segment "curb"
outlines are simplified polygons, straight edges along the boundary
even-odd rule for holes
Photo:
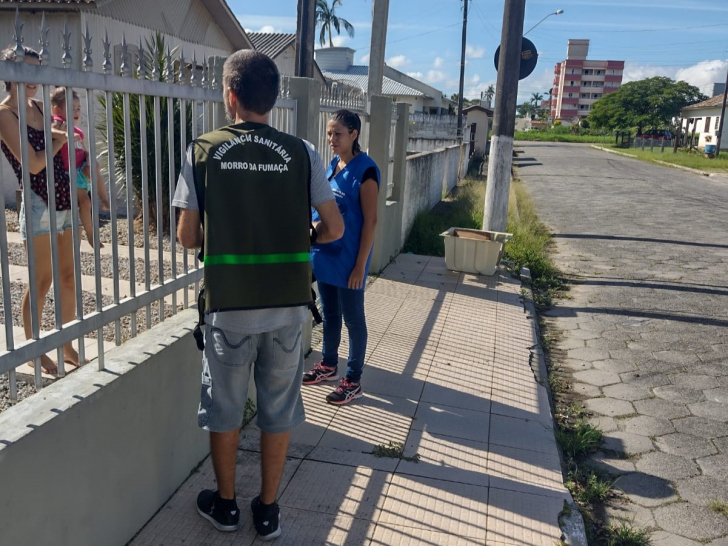
[[[654,162],[660,165],[707,177],[720,176],[720,173],[712,173],[675,164],[655,159]],[[628,158],[645,162],[640,158],[636,157],[630,154],[620,152],[606,148],[594,145],[590,145],[591,148]]]
[[[522,298],[523,308],[531,323],[532,344],[530,348],[529,363],[537,383],[545,388],[549,398],[549,406],[551,410],[554,406],[552,395],[548,380],[548,375],[544,353],[540,341],[540,333],[538,323],[538,316],[535,308],[531,284],[532,278],[529,268],[522,267],[519,276],[522,284],[522,288],[531,292],[531,298]],[[562,534],[562,541],[569,546],[588,546],[584,521],[580,511],[567,488],[570,501],[565,501],[563,510],[559,516],[559,524]]]

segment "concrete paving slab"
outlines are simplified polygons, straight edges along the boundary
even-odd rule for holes
[[[396,474],[403,474],[457,482],[488,487],[490,478],[488,471],[488,444],[439,434],[429,431],[413,430],[407,439],[404,452],[405,457],[420,456],[418,461],[401,460],[396,469]]]
[[[453,482],[403,475],[395,475],[388,490],[379,519],[380,524],[398,527],[411,527],[477,539],[484,543],[486,536],[488,500],[488,488]]]
[[[562,498],[566,498],[562,477],[560,460],[557,453],[546,453],[490,444],[488,456],[487,470],[490,475],[490,484],[493,488]]]
[[[490,415],[485,413],[422,402],[418,407],[412,426],[412,430],[424,430],[434,434],[446,435],[455,438],[460,438],[482,442],[488,442]]]
[[[486,544],[503,544],[525,546],[551,546],[561,538],[561,531],[556,522],[564,506],[564,499],[547,497],[491,488],[488,501],[487,537]]]
[[[681,502],[657,508],[654,513],[656,521],[663,529],[671,533],[699,541],[714,539],[728,534],[728,518],[707,508],[685,502]]]
[[[623,492],[634,502],[642,506],[649,507],[654,507],[678,500],[678,496],[669,481],[655,476],[638,472],[627,474],[619,477],[614,484],[615,488]]]
[[[371,539],[366,546],[388,546],[392,545],[407,546],[481,546],[484,542],[477,538],[461,537],[446,533],[410,527],[402,527],[391,525],[387,525],[379,523],[376,527]]]
[[[374,532],[375,524],[370,521],[339,515],[334,515],[304,510],[288,508],[282,508],[280,522],[282,533],[280,537],[275,540],[274,545],[299,546],[320,546],[326,544],[344,545],[349,544],[366,544],[368,536]],[[260,546],[272,543],[258,538],[253,542],[253,546]]]
[[[553,436],[553,429],[547,424],[541,422],[496,415],[492,415],[491,424],[490,444],[551,454],[556,452],[556,444],[550,441]]]

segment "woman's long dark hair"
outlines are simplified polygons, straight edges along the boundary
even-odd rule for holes
[[[15,61],[15,46],[9,46],[0,53],[0,61],[13,62]],[[26,57],[30,57],[32,58],[39,59],[39,53],[35,50],[31,48],[27,47],[23,47]],[[4,82],[5,90],[7,92],[9,92],[11,88],[11,82]]]
[[[350,131],[357,130],[357,136],[353,143],[352,150],[354,154],[361,153],[361,147],[359,143],[359,138],[361,134],[361,120],[357,114],[348,110],[343,109],[335,112],[332,117],[332,121],[339,122],[343,125]]]

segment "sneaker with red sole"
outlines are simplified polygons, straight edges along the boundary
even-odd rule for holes
[[[342,378],[337,389],[326,397],[327,402],[337,405],[343,405],[359,398],[364,397],[360,383],[352,383],[346,378]]]
[[[321,361],[316,363],[312,369],[308,372],[304,373],[302,383],[304,385],[314,385],[326,381],[335,381],[339,379],[338,373],[336,368],[331,368],[323,365],[323,361]]]

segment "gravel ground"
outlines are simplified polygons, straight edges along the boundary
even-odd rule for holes
[[[128,241],[128,223],[127,218],[117,218],[117,240],[120,245],[127,245]],[[100,220],[100,242],[111,244],[111,225],[110,218],[103,216]],[[13,209],[6,209],[6,228],[8,232],[19,232],[18,216],[18,212]],[[143,231],[143,225],[139,222],[135,222],[135,226],[134,247],[139,248],[144,248]],[[153,224],[150,227],[150,235],[149,248],[156,250],[158,247],[156,233]],[[171,242],[169,236],[165,235],[163,239],[163,249],[167,251],[171,251]]]

